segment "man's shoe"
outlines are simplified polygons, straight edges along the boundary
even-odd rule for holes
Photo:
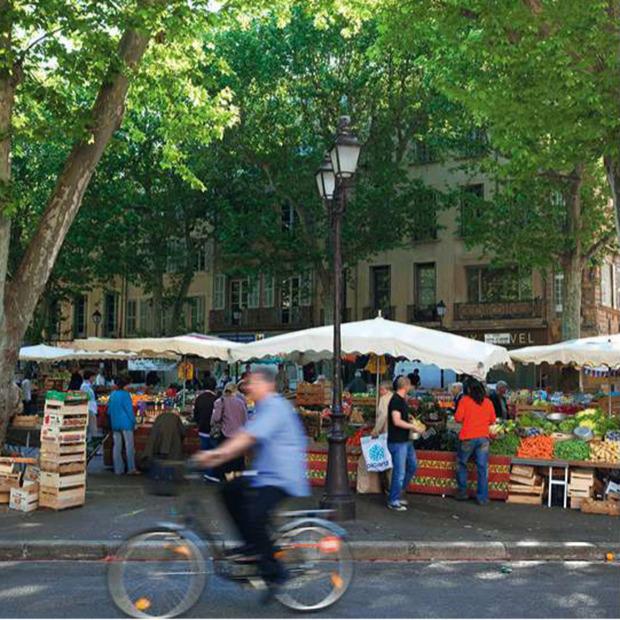
[[[489,500],[487,499],[478,499],[476,500],[479,506],[485,506],[489,504]]]
[[[466,501],[468,500],[468,496],[467,493],[462,492],[458,492],[455,496],[455,499],[458,501]]]
[[[392,504],[388,503],[387,505],[388,509],[395,511],[402,512],[407,511],[407,507],[406,506],[399,503],[400,504]]]
[[[404,499],[401,499],[400,501],[400,505],[404,506],[408,506],[409,504],[408,500]]]

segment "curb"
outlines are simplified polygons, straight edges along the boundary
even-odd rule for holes
[[[607,543],[569,542],[481,542],[477,541],[467,542],[385,541],[378,542],[364,541],[351,542],[351,547],[354,559],[360,561],[565,561],[606,561],[606,554],[612,553],[620,559],[620,542]],[[10,541],[0,541],[0,561],[41,560],[102,561],[114,553],[122,541],[39,540],[30,542]]]

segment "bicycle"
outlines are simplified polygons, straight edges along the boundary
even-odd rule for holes
[[[268,588],[254,563],[240,563],[227,558],[225,541],[212,534],[197,516],[207,514],[201,510],[202,501],[185,493],[177,522],[165,522],[131,536],[111,559],[108,571],[108,588],[115,604],[123,613],[136,618],[174,618],[189,611],[198,601],[207,584],[207,577],[213,574],[259,591]],[[342,598],[351,583],[353,575],[353,561],[345,529],[326,519],[332,510],[297,510],[277,513],[276,518],[285,522],[273,531],[277,558],[285,565],[289,577],[283,586],[275,591],[274,598],[287,608],[300,612],[312,612],[326,609]],[[202,479],[201,475],[182,472],[180,476],[187,481]]]

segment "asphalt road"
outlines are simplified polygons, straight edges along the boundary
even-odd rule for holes
[[[556,563],[512,563],[510,572],[501,572],[502,565],[493,563],[439,563],[358,563],[354,584],[345,598],[325,613],[324,617],[398,618],[405,617],[468,618],[620,618],[620,564]],[[0,618],[82,617],[87,618],[120,617],[106,591],[104,563],[95,562],[27,562],[0,562]],[[286,611],[276,603],[260,608],[256,593],[214,578],[189,617],[224,618],[289,617]]]

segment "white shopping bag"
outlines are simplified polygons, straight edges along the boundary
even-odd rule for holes
[[[365,436],[361,438],[361,446],[364,458],[369,472],[381,472],[392,468],[392,462],[391,455],[387,446],[387,433],[379,435],[376,439],[369,436]]]

